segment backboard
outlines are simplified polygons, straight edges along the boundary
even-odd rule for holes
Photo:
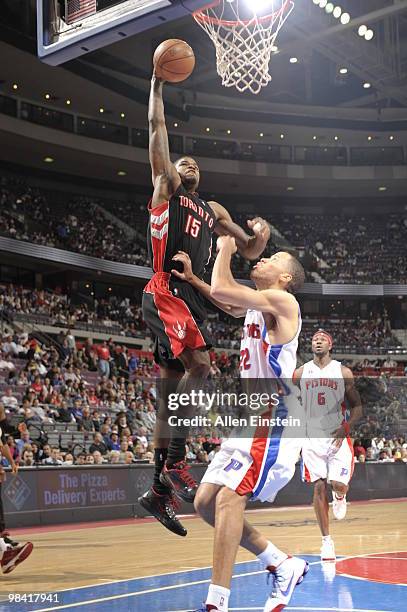
[[[37,0],[37,48],[39,58],[50,65],[58,65],[127,37],[190,14],[204,4],[204,0]]]

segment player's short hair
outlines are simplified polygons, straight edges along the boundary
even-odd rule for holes
[[[305,273],[304,269],[302,265],[296,257],[290,252],[290,258],[288,262],[289,267],[287,271],[291,274],[292,278],[287,288],[291,293],[295,293],[299,291],[302,287],[305,281]]]
[[[186,159],[191,159],[195,161],[197,163],[194,157],[193,157],[189,155],[184,155],[175,160],[174,165],[176,166],[181,160]]]

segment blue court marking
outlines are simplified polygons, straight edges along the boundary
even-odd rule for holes
[[[52,610],[77,610],[104,612],[189,612],[198,608],[206,596],[211,574],[211,568],[206,568],[162,575],[126,580],[62,591],[57,592],[59,603],[32,604],[0,602],[0,611],[12,610],[20,612],[48,612]],[[379,583],[337,575],[333,577],[325,575],[318,556],[313,555],[304,555],[311,565],[310,570],[305,580],[295,591],[287,610],[301,610],[311,612],[405,612],[407,592],[406,587]],[[238,563],[235,567],[230,604],[230,611],[262,611],[269,592],[265,572],[261,570],[259,563],[255,561]]]

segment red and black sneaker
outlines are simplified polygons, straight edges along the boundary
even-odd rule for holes
[[[185,461],[181,461],[168,468],[165,464],[160,476],[160,482],[167,487],[173,490],[174,492],[179,498],[188,503],[193,503],[198,487],[196,482],[190,473],[190,466],[187,465]]]
[[[16,566],[24,561],[31,553],[33,549],[33,545],[30,541],[26,543],[16,547],[7,549],[3,554],[0,562],[3,574],[7,574],[14,570]]]
[[[187,536],[187,531],[178,519],[175,511],[179,508],[179,503],[172,492],[161,494],[157,493],[152,486],[143,496],[137,499],[142,507],[159,521],[165,527],[172,532],[180,536]]]

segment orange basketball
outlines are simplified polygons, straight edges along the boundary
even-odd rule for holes
[[[174,83],[180,82],[188,78],[193,71],[195,64],[195,57],[192,48],[184,41],[176,39],[169,39],[161,43],[155,51],[153,61],[156,75],[166,81]]]

